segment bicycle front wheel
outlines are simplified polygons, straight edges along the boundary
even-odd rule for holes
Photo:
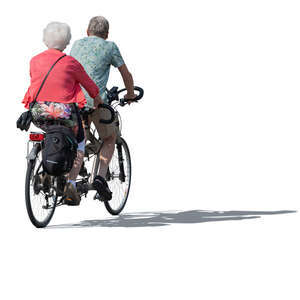
[[[51,183],[52,178],[49,177],[47,187],[43,180],[43,174],[41,152],[39,149],[35,160],[30,160],[28,163],[25,184],[25,196],[26,206],[27,212],[31,222],[35,227],[40,228],[47,226],[51,219],[54,213],[57,201],[57,197],[56,192]]]
[[[108,212],[113,215],[118,215],[124,208],[126,204],[129,194],[131,182],[131,161],[130,154],[128,146],[126,142],[122,137],[116,144],[114,153],[109,165],[108,173],[107,174],[106,179],[109,187],[112,192],[112,199],[108,201],[104,201],[105,206]]]

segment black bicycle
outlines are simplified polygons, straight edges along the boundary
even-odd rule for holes
[[[45,171],[43,170],[42,157],[43,141],[46,133],[42,132],[31,132],[27,146],[27,159],[28,163],[25,184],[25,192],[26,208],[30,219],[33,225],[39,228],[44,227],[48,225],[54,213],[57,206],[64,205],[65,196],[63,192],[67,180],[66,175],[57,176],[45,176]],[[136,102],[142,98],[144,93],[142,88],[137,87],[133,88],[138,92],[138,96],[134,100],[119,99],[119,95],[127,89],[118,90],[118,87],[114,87],[110,90],[107,90],[107,97],[110,105],[100,105],[111,112],[111,118],[108,120],[99,120],[99,122],[106,123],[110,123],[116,120],[120,135],[118,135],[115,146],[115,150],[108,169],[106,177],[107,182],[112,193],[112,199],[107,201],[100,195],[96,192],[93,198],[103,202],[108,212],[113,215],[118,215],[125,207],[129,194],[131,182],[131,162],[129,149],[127,143],[121,135],[121,117],[117,109],[120,106],[124,106],[129,102]],[[92,185],[94,178],[98,173],[100,166],[99,154],[102,146],[102,142],[94,126],[88,122],[88,117],[92,110],[85,110],[81,112],[83,117],[86,135],[85,158],[76,183],[78,191],[82,197],[87,195],[91,190],[95,191]],[[30,144],[32,146],[30,151]]]

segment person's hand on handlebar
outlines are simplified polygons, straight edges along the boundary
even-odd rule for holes
[[[134,100],[137,96],[137,95],[133,93],[133,94],[126,93],[128,94],[124,95],[124,99],[128,101],[125,101],[130,105],[133,101],[129,101],[130,100]]]
[[[118,68],[120,72],[123,79],[124,84],[126,89],[127,89],[127,93],[124,97],[124,98],[128,104],[131,104],[133,102],[127,100],[133,100],[135,99],[137,95],[134,94],[134,82],[132,76],[127,67],[125,63]]]
[[[101,97],[100,98],[100,94],[98,94],[94,99],[94,105],[93,109],[97,109],[100,104],[104,104],[104,103]]]

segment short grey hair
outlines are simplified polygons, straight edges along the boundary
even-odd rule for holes
[[[88,26],[88,30],[89,34],[95,35],[100,37],[105,38],[108,33],[109,29],[109,23],[107,19],[102,16],[94,16],[90,21]]]
[[[43,41],[48,48],[52,48],[60,50],[64,50],[69,43],[71,39],[71,31],[69,26],[65,23],[55,22],[50,22],[43,31]]]

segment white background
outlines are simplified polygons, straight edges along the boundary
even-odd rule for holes
[[[6,1],[1,3],[1,155],[1,259],[1,299],[171,299],[299,299],[299,213],[265,215],[267,211],[299,210],[300,155],[299,130],[300,30],[299,1],[281,0],[222,1],[218,0],[200,1],[53,1]],[[146,89],[142,103],[121,109],[124,125],[123,135],[130,146],[133,166],[133,185],[124,218],[118,218],[113,227],[103,206],[89,198],[79,207],[62,207],[57,210],[50,225],[74,224],[38,230],[32,226],[26,214],[24,199],[25,157],[28,134],[16,130],[15,121],[23,109],[21,101],[29,84],[29,62],[31,57],[45,49],[42,40],[42,30],[50,20],[67,22],[72,28],[72,41],[84,37],[89,18],[101,14],[110,20],[110,39],[117,43],[136,83]],[[112,70],[109,86],[122,85],[118,71]],[[165,219],[164,211],[172,211]]]

